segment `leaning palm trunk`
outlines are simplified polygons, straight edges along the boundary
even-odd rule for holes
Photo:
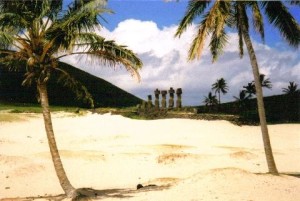
[[[76,190],[71,184],[67,176],[63,167],[61,159],[56,144],[52,123],[48,100],[47,87],[46,83],[38,83],[37,86],[40,97],[40,100],[42,108],[45,127],[46,132],[49,146],[52,159],[55,169],[57,175],[61,186],[68,198],[69,197],[76,197]]]
[[[268,131],[264,106],[263,97],[262,86],[261,86],[259,70],[255,53],[252,44],[248,31],[244,24],[242,25],[243,33],[243,38],[245,42],[249,56],[253,72],[256,91],[258,110],[263,141],[264,145],[265,153],[269,171],[269,173],[273,174],[278,175],[278,171],[276,167],[275,161],[274,159],[271,145]]]

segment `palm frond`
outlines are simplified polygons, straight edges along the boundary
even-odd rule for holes
[[[222,51],[225,46],[225,45],[227,42],[227,36],[224,30],[222,30],[221,33],[217,34],[214,32],[213,32],[210,44],[210,48],[212,55],[213,59],[212,60],[214,63],[218,58],[218,56],[224,51]]]
[[[211,39],[210,44],[210,48],[213,58],[213,62],[217,60],[218,56],[221,54],[224,47],[227,42],[227,36],[225,30],[226,23],[227,21],[230,17],[230,2],[228,1],[220,1],[222,2],[218,3],[218,9],[216,9],[217,14],[214,20],[214,26],[215,26],[213,30]]]
[[[14,32],[18,32],[17,33],[22,31],[28,24],[29,23],[25,20],[23,18],[19,13],[8,13],[10,12],[4,13],[4,12],[0,10],[0,29],[12,29],[16,31]]]
[[[114,66],[117,65],[123,65],[126,69],[133,76],[140,80],[140,76],[138,71],[142,66],[142,62],[132,51],[128,49],[124,46],[118,45],[113,41],[107,41],[102,37],[94,33],[81,33],[77,38],[78,42],[74,45],[80,50],[71,54],[84,54],[88,55],[93,58],[94,62],[96,60],[106,65]],[[66,54],[62,56],[67,56]]]
[[[236,27],[238,32],[239,42],[239,52],[240,58],[242,58],[244,54],[244,50],[243,48],[244,44],[243,39],[243,26],[244,24],[248,32],[249,28],[248,19],[246,12],[245,4],[242,2],[235,2],[234,5],[234,14],[233,14],[236,21]],[[242,9],[239,9],[239,7],[242,7]],[[239,11],[242,10],[242,12]]]
[[[212,33],[213,29],[215,26],[215,18],[218,17],[218,12],[216,12],[219,8],[219,1],[217,1],[208,12],[204,15],[203,19],[200,23],[197,35],[196,36],[193,41],[191,46],[189,50],[189,60],[193,60],[197,57],[199,60],[202,53],[205,41],[205,40],[210,33]]]
[[[175,36],[180,37],[181,35],[186,29],[193,21],[198,16],[203,13],[206,8],[209,4],[211,2],[207,1],[196,0],[192,1],[189,1],[188,5],[187,10],[184,17],[181,21],[176,32]]]
[[[87,103],[92,107],[90,108],[94,108],[94,101],[92,96],[85,86],[80,82],[78,81],[67,72],[64,70],[58,67],[53,69],[58,73],[59,73],[59,77],[57,81],[61,83],[65,86],[72,90],[75,94],[78,100],[82,100],[83,102]]]
[[[252,9],[253,27],[254,25],[255,30],[259,33],[263,41],[264,41],[265,36],[264,35],[264,28],[263,17],[260,10],[259,6],[257,2],[253,1],[250,5]]]
[[[260,77],[259,75],[261,86],[269,89],[273,88],[272,87],[272,86],[271,82],[269,78],[266,79],[264,74],[260,74]],[[253,82],[254,84],[254,81]]]
[[[21,53],[16,51],[10,50],[1,50],[0,48],[0,63],[10,71],[18,71],[22,70],[26,68],[26,59],[24,59],[24,55]]]
[[[261,3],[263,7],[264,9],[265,7],[265,12],[268,17],[269,22],[279,29],[280,32],[283,38],[292,46],[297,48],[300,44],[300,27],[296,20],[291,14],[288,10],[286,6],[280,1],[262,1]]]
[[[76,10],[76,12],[72,12],[72,7],[68,9],[70,9],[68,13],[64,15],[62,19],[57,20],[55,24],[54,22],[51,27],[47,30],[46,37],[49,41],[55,38],[54,44],[60,44],[59,47],[63,49],[72,49],[72,48],[76,41],[77,35],[82,34],[80,33],[92,31],[99,25],[98,18],[101,14],[106,12],[110,12],[110,10],[104,8],[101,0],[95,0],[90,2],[86,3]]]
[[[49,3],[49,0],[40,1],[36,0],[27,0],[25,1],[17,0],[15,1],[1,1],[0,4],[0,8],[1,12],[5,15],[10,15],[10,24],[12,24],[16,27],[18,26],[23,28],[28,27],[28,25],[36,19],[37,19],[42,15],[44,11],[45,5]],[[19,26],[18,24],[19,21]]]
[[[239,41],[239,54],[240,58],[242,58],[244,54],[244,44],[242,34],[240,29],[238,33]]]
[[[290,3],[292,5],[300,6],[300,1],[298,0],[291,0]]]
[[[0,31],[0,49],[5,49],[6,50],[10,48],[12,43],[13,43],[14,39],[12,35],[6,31]],[[0,51],[1,53],[1,50]]]

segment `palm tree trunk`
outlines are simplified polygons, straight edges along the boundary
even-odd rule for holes
[[[56,143],[54,134],[49,106],[48,98],[47,89],[46,83],[38,83],[37,86],[40,97],[40,100],[42,108],[45,127],[46,132],[49,146],[53,162],[57,176],[59,180],[61,186],[65,193],[68,197],[74,197],[76,193],[76,189],[73,187],[68,179],[64,169],[62,163],[58,150]]]
[[[276,167],[275,161],[274,159],[270,141],[267,125],[265,111],[263,99],[263,95],[262,88],[260,80],[259,68],[258,66],[256,57],[252,44],[248,31],[243,23],[243,38],[247,47],[248,52],[253,72],[255,84],[257,100],[258,110],[261,128],[263,141],[264,145],[265,153],[269,171],[269,173],[276,175],[278,175],[278,171]]]

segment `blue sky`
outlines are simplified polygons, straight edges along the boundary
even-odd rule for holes
[[[140,72],[142,80],[138,83],[122,68],[100,68],[92,63],[87,65],[87,59],[77,58],[72,57],[66,61],[93,74],[109,81],[123,89],[128,91],[141,98],[146,99],[148,94],[152,94],[155,89],[183,88],[183,105],[198,105],[203,104],[204,97],[211,91],[211,85],[218,79],[222,77],[226,80],[229,86],[229,92],[221,98],[223,102],[234,100],[233,96],[237,96],[242,87],[253,80],[252,72],[249,60],[245,49],[245,56],[241,60],[238,55],[237,40],[237,35],[233,32],[229,33],[229,42],[224,50],[224,54],[220,56],[218,61],[214,63],[211,62],[211,56],[207,47],[205,50],[201,59],[190,62],[187,61],[187,53],[191,42],[196,31],[195,23],[189,27],[185,33],[180,38],[174,38],[178,23],[183,16],[187,5],[187,0],[181,0],[178,2],[165,2],[162,0],[109,0],[107,7],[116,13],[103,15],[107,22],[103,22],[103,29],[98,33],[110,40],[115,40],[118,44],[125,45],[134,52],[142,59],[144,66]],[[273,84],[272,90],[264,90],[264,94],[267,96],[281,93],[283,87],[287,87],[289,81],[294,81],[300,85],[300,50],[291,48],[284,42],[276,31],[267,25],[265,28],[266,34],[266,42],[262,43],[257,34],[251,34],[254,47],[256,52],[261,73],[265,74],[270,79]],[[300,19],[299,8],[292,11],[295,15],[299,24]]]
[[[109,30],[113,30],[122,21],[129,18],[138,19],[144,21],[152,21],[156,22],[159,28],[176,24],[179,22],[185,11],[187,3],[187,1],[173,2],[167,2],[167,3],[162,0],[109,0],[107,6],[109,8],[113,10],[115,14],[107,15],[104,16],[108,23],[103,23]]]
[[[108,0],[107,8],[113,10],[114,14],[104,14],[104,18],[108,21],[103,23],[104,26],[111,31],[116,28],[118,24],[126,19],[138,19],[144,21],[151,21],[155,22],[160,29],[169,26],[178,24],[184,15],[188,4],[188,0],[172,1],[166,2],[163,0]],[[265,41],[268,44],[272,45],[276,40],[280,40],[280,36],[277,30],[274,30],[272,26],[267,23],[265,23],[266,36]],[[291,13],[295,16],[298,21],[300,21],[299,9],[294,7],[290,7]],[[260,36],[254,33],[253,32],[253,37],[260,40]]]

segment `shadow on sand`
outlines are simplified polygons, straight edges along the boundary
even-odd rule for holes
[[[127,199],[135,196],[133,195],[141,192],[154,191],[158,191],[162,190],[167,189],[171,186],[167,185],[164,185],[166,186],[152,186],[139,189],[115,189],[97,190],[89,188],[83,188],[77,189],[77,192],[81,195],[77,198],[73,200],[98,200],[106,198],[118,198],[126,200]],[[18,198],[6,198],[0,199],[0,201],[30,201],[34,200],[36,201],[40,200],[57,201],[61,201],[67,198],[66,195],[62,194],[60,195],[50,195],[42,196]]]

